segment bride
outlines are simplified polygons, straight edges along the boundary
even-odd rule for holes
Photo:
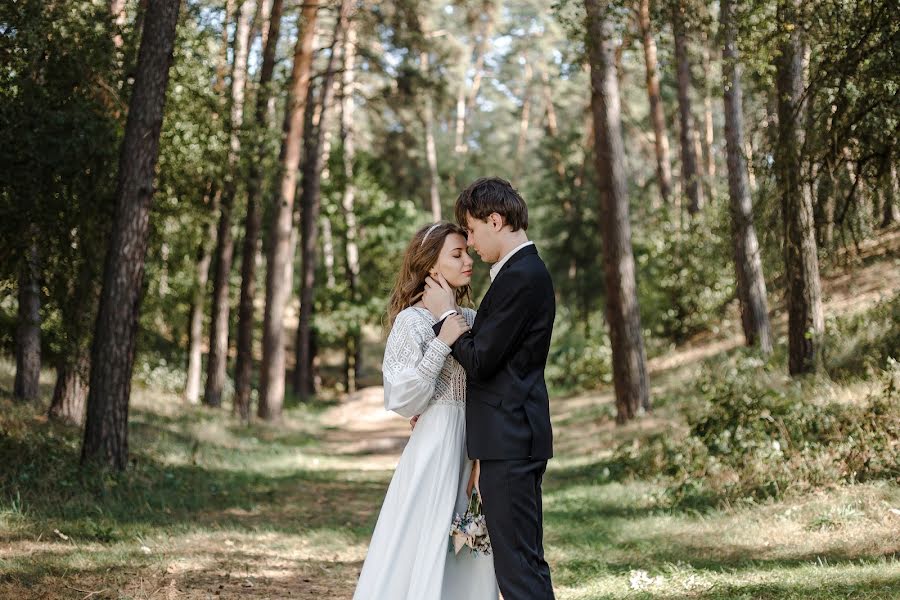
[[[465,447],[465,371],[450,355],[450,346],[474,323],[475,311],[466,307],[447,319],[437,338],[431,328],[437,322],[420,301],[426,276],[441,274],[456,290],[457,304],[469,296],[473,261],[466,252],[466,230],[450,222],[440,222],[420,229],[409,244],[390,299],[389,316],[392,326],[387,342],[383,364],[385,408],[408,418],[419,416],[393,476],[380,513],[354,595],[354,600],[498,600],[499,593],[491,555],[475,555],[466,547],[458,555],[449,549],[449,534],[454,514],[463,514],[468,504],[472,463],[467,459]]]

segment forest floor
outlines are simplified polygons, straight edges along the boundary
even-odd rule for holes
[[[285,598],[325,600],[350,598],[390,475],[410,431],[406,420],[383,412],[381,388],[370,387],[332,404],[290,407],[281,424],[244,427],[225,412],[184,405],[176,395],[140,386],[133,391],[130,420],[131,469],[122,477],[78,470],[79,430],[48,422],[40,409],[11,402],[13,363],[0,361],[0,550],[0,599],[141,599]],[[704,510],[671,507],[663,498],[660,482],[639,480],[609,481],[596,468],[617,444],[669,428],[683,420],[678,405],[664,403],[652,415],[623,427],[614,426],[611,392],[604,390],[551,400],[557,453],[545,476],[545,544],[558,599],[653,598],[755,599],[760,598],[900,598],[900,485],[882,482],[840,486],[765,503],[711,506]],[[851,270],[830,272],[824,282],[827,315],[864,312],[880,299],[900,294],[900,230],[894,230],[857,260]],[[662,397],[696,376],[705,361],[740,346],[739,325],[733,318],[713,333],[651,361],[652,395]],[[864,380],[827,386],[828,393],[862,397],[873,384]],[[45,399],[49,399],[53,377],[48,370],[43,379]]]

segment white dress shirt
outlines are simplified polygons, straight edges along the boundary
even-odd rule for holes
[[[513,255],[526,246],[533,245],[534,241],[527,241],[513,249],[497,262],[490,268],[490,280],[493,282],[497,275],[505,264]]]
[[[520,250],[530,245],[534,245],[534,242],[529,240],[521,244],[513,249],[497,262],[493,264],[489,271],[490,277],[492,283],[501,269],[512,256]],[[438,318],[438,322],[442,321],[452,314],[457,313],[457,309],[452,309],[445,312]]]

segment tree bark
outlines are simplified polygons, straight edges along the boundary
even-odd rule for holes
[[[326,286],[329,290],[333,290],[336,286],[334,240],[330,217],[324,215],[320,217],[322,233],[322,239],[323,257],[326,275]]]
[[[607,301],[606,310],[613,355],[613,373],[617,410],[617,422],[622,423],[634,417],[641,408],[649,411],[650,405],[645,353],[640,324],[639,304],[636,291],[635,268],[631,242],[631,234],[624,168],[624,152],[621,128],[620,102],[612,39],[614,32],[610,19],[611,7],[604,0],[585,0],[588,22],[586,39],[591,67],[591,102],[594,121],[595,164],[599,175],[602,242]]]
[[[733,249],[736,272],[737,291],[741,312],[741,319],[747,346],[758,345],[766,355],[772,352],[773,344],[760,251],[753,221],[753,209],[747,181],[747,170],[743,152],[744,144],[742,102],[741,65],[738,52],[733,0],[721,0],[720,7],[724,38],[723,57],[725,128],[729,197],[731,212]]]
[[[515,180],[518,180],[524,158],[525,151],[530,120],[531,98],[531,84],[533,75],[533,71],[530,64],[526,62],[524,66],[525,76],[522,88],[522,107],[519,122],[519,129],[516,147],[514,167]]]
[[[434,119],[433,102],[430,92],[426,91],[424,101],[422,117],[425,134],[426,152],[426,157],[429,173],[429,195],[432,220],[436,222],[441,220],[442,214],[439,190],[439,177],[433,123]],[[430,69],[430,59],[427,51],[422,51],[420,55],[420,64],[423,74],[427,75]]]
[[[90,369],[90,358],[89,349],[78,351],[77,357],[62,357],[57,366],[57,376],[50,408],[48,414],[49,418],[73,425],[79,425],[83,424],[88,390],[88,380]]]
[[[304,165],[303,182],[301,198],[302,253],[299,326],[297,334],[295,378],[294,382],[295,390],[301,398],[308,398],[316,393],[313,364],[315,354],[313,350],[313,324],[315,281],[319,232],[318,227],[321,202],[321,178],[325,154],[321,150],[328,125],[328,119],[334,94],[335,56],[339,51],[342,32],[348,21],[351,4],[350,0],[341,0],[339,17],[334,29],[332,50],[328,60],[321,94],[319,119]]]
[[[250,26],[254,0],[245,0],[238,4],[233,49],[234,57],[231,86],[230,141],[227,169],[222,196],[215,259],[211,320],[210,345],[207,366],[207,376],[204,394],[204,404],[215,407],[221,406],[227,370],[229,342],[230,278],[233,260],[234,244],[232,229],[232,214],[240,171],[241,132],[249,50]]]
[[[698,169],[697,139],[690,95],[692,84],[691,68],[688,55],[686,34],[684,21],[685,17],[685,0],[676,0],[673,9],[673,28],[675,47],[675,56],[677,72],[679,116],[680,120],[680,134],[682,177],[683,190],[689,201],[688,210],[693,215],[703,209],[704,197]]]
[[[477,44],[471,42],[461,81],[459,95],[457,101],[457,108],[454,151],[458,154],[466,152],[468,147],[465,143],[465,130],[467,114],[471,113],[474,108],[484,72],[484,63],[487,50],[490,46],[490,39],[494,24],[496,8],[493,0],[484,0],[470,25],[474,28],[474,21],[481,20],[483,24]],[[471,88],[467,85],[468,75],[468,66],[475,61]]]
[[[298,21],[298,37],[295,49],[280,158],[281,166],[281,177],[278,201],[273,211],[270,227],[266,277],[266,301],[263,330],[263,357],[261,365],[258,416],[266,420],[275,420],[281,417],[285,391],[285,360],[284,315],[292,287],[290,268],[292,257],[290,251],[297,178],[303,141],[305,113],[313,54],[313,45],[319,0],[306,0]]]
[[[358,306],[360,300],[358,290],[359,266],[358,234],[355,207],[356,188],[354,174],[355,146],[354,116],[355,56],[357,34],[353,21],[348,24],[344,40],[342,84],[341,127],[343,154],[343,164],[346,184],[343,192],[341,206],[346,225],[345,244],[346,275],[347,279],[349,300],[352,306]],[[351,393],[356,391],[362,362],[361,357],[361,336],[358,322],[350,325],[345,346],[345,384],[347,391]]]
[[[880,227],[885,228],[889,227],[897,220],[896,209],[895,205],[897,196],[897,185],[898,181],[896,164],[891,161],[889,168],[886,173],[886,181],[883,187],[884,198],[883,205],[883,213]]]
[[[819,362],[820,342],[824,329],[824,324],[812,203],[808,186],[803,185],[801,176],[802,112],[804,42],[799,18],[800,0],[778,0],[778,22],[784,37],[780,45],[780,55],[776,60],[776,80],[778,95],[778,124],[779,138],[775,150],[775,174],[777,189],[780,196],[784,226],[784,253],[788,316],[788,333],[789,371],[792,376],[816,370]]]
[[[255,158],[250,161],[248,178],[247,209],[244,225],[245,233],[242,256],[241,281],[235,374],[235,392],[234,405],[235,411],[245,423],[250,421],[250,401],[253,358],[253,334],[255,327],[254,300],[256,296],[256,258],[258,249],[262,215],[261,205],[263,178],[262,165],[266,157],[265,133],[269,125],[267,117],[269,101],[272,95],[271,85],[276,61],[276,53],[280,32],[280,24],[283,8],[283,0],[273,0],[268,25],[263,27],[265,43],[254,116],[256,141],[253,151]]]
[[[102,290],[91,355],[90,387],[81,462],[95,461],[118,470],[126,468],[128,457],[127,421],[136,334],[149,229],[149,216],[169,72],[172,58],[180,0],[158,0],[148,5],[120,159],[116,197],[116,212],[105,264]]]
[[[705,170],[709,183],[716,177],[716,170],[714,146],[714,131],[712,101],[712,88],[710,47],[707,33],[704,31],[702,37],[702,62],[704,74],[704,141],[703,145],[705,161]]]
[[[33,226],[29,232],[29,239],[20,270],[18,285],[18,311],[16,335],[16,369],[14,383],[14,398],[22,401],[33,402],[39,400],[39,381],[41,365],[41,294],[40,287],[41,259],[37,228]]]
[[[210,218],[205,227],[203,238],[198,246],[195,270],[195,283],[190,312],[188,363],[185,388],[183,397],[190,404],[195,404],[199,402],[202,368],[203,324],[205,313],[205,304],[213,249],[215,248],[218,231],[216,225],[216,221]],[[210,190],[206,195],[206,203],[209,204],[210,213],[213,217],[218,214],[221,195],[221,189],[213,190],[211,185]]]
[[[669,202],[672,188],[672,180],[669,151],[669,142],[665,120],[664,109],[661,97],[658,73],[657,50],[650,19],[650,0],[640,0],[638,15],[638,21],[642,37],[646,70],[646,84],[650,110],[650,116],[654,131],[654,144],[656,159],[656,170],[660,196],[663,203]]]

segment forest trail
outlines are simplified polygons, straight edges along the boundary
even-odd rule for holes
[[[224,598],[325,600],[350,599],[387,483],[410,431],[407,420],[384,411],[381,387],[368,387],[325,409],[293,408],[279,427],[257,424],[248,430],[207,409],[185,407],[176,395],[137,388],[132,403],[133,446],[146,463],[127,480],[140,487],[137,497],[110,487],[110,506],[71,508],[71,518],[45,517],[42,508],[5,503],[0,519],[0,599],[68,599],[203,600]],[[592,484],[581,475],[617,444],[643,431],[669,428],[664,411],[621,427],[615,426],[612,395],[608,389],[552,399],[557,454],[545,478],[548,554],[561,600],[633,597],[636,589],[649,598],[727,598],[733,588],[750,590],[742,597],[811,598],[826,584],[851,593],[861,584],[871,598],[890,598],[900,577],[900,566],[894,557],[900,549],[900,490],[889,486],[863,485],[747,509],[714,511],[704,516],[660,511],[652,506],[653,486],[647,482]],[[881,298],[900,293],[900,228],[867,247],[852,271],[830,273],[823,280],[827,315],[863,311]],[[663,394],[696,376],[699,362],[742,343],[735,314],[717,330],[650,362],[653,394]],[[67,436],[74,462],[79,435],[55,428],[35,413],[26,425],[45,427],[45,440]],[[666,590],[639,573],[644,569],[666,571],[665,580],[678,588]],[[14,415],[1,425],[12,430],[23,425]],[[7,387],[11,367],[4,364],[2,387]],[[778,332],[784,329],[783,319],[774,319]]]

